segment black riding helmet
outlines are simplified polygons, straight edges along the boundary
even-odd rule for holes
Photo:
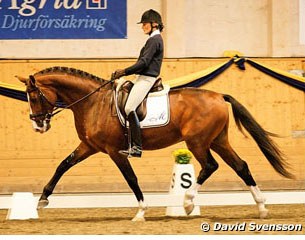
[[[141,18],[141,21],[137,23],[139,24],[144,23],[156,23],[158,24],[157,28],[161,31],[163,30],[164,26],[162,22],[162,19],[160,14],[156,11],[152,9],[151,9],[144,12]]]

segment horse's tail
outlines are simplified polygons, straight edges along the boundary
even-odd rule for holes
[[[245,107],[230,95],[223,95],[224,100],[230,103],[232,107],[234,117],[237,127],[243,133],[242,126],[247,130],[256,142],[262,152],[273,167],[278,173],[287,178],[294,178],[293,174],[286,170],[288,165],[283,156],[283,154],[269,136],[279,136],[266,131],[265,131],[253,117]]]

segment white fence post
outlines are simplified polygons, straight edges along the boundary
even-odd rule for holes
[[[37,204],[37,202],[34,197],[33,193],[27,192],[14,192],[11,199],[11,204],[6,219],[9,220],[19,220],[34,219],[38,219]]]

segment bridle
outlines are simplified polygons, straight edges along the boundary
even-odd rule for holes
[[[41,106],[45,106],[44,105],[45,102],[51,106],[52,106],[52,111],[55,107],[55,106],[45,95],[41,90],[40,88],[35,85],[32,89],[27,91],[28,94],[37,91],[38,93],[38,95]],[[46,121],[50,121],[50,120],[52,116],[52,112],[39,112],[41,113],[30,113],[29,116],[30,120],[35,121],[39,118],[43,116]],[[30,102],[29,96],[28,99]]]
[[[83,101],[92,95],[97,92],[102,88],[109,84],[114,82],[115,80],[112,74],[111,80],[107,81],[106,83],[102,84],[94,90],[89,93],[81,98],[66,106],[60,109],[60,107],[56,107],[56,105],[51,102],[37,85],[34,86],[32,90],[27,91],[28,94],[35,91],[38,91],[38,95],[41,106],[43,106],[45,102],[49,104],[52,108],[53,109],[49,112],[32,113],[31,112],[29,116],[32,121],[36,121],[38,117],[39,118],[43,116],[45,121],[50,122],[51,118],[55,115],[63,111],[64,110],[68,109],[77,104]],[[30,79],[31,79],[35,81],[34,77],[31,74]]]

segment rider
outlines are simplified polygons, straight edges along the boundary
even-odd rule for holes
[[[160,33],[163,29],[163,25],[161,15],[156,11],[151,9],[143,13],[141,20],[138,24],[142,24],[142,28],[145,34],[149,34],[149,37],[141,51],[137,61],[135,64],[125,69],[119,69],[114,72],[114,80],[126,75],[137,74],[137,76],[126,103],[125,108],[125,112],[129,123],[130,131],[128,131],[129,137],[129,148],[126,150],[121,150],[120,153],[128,156],[129,157],[141,157],[142,151],[142,142],[140,125],[136,110],[148,93],[154,84],[160,72],[163,56],[164,49],[163,48],[163,40]]]

